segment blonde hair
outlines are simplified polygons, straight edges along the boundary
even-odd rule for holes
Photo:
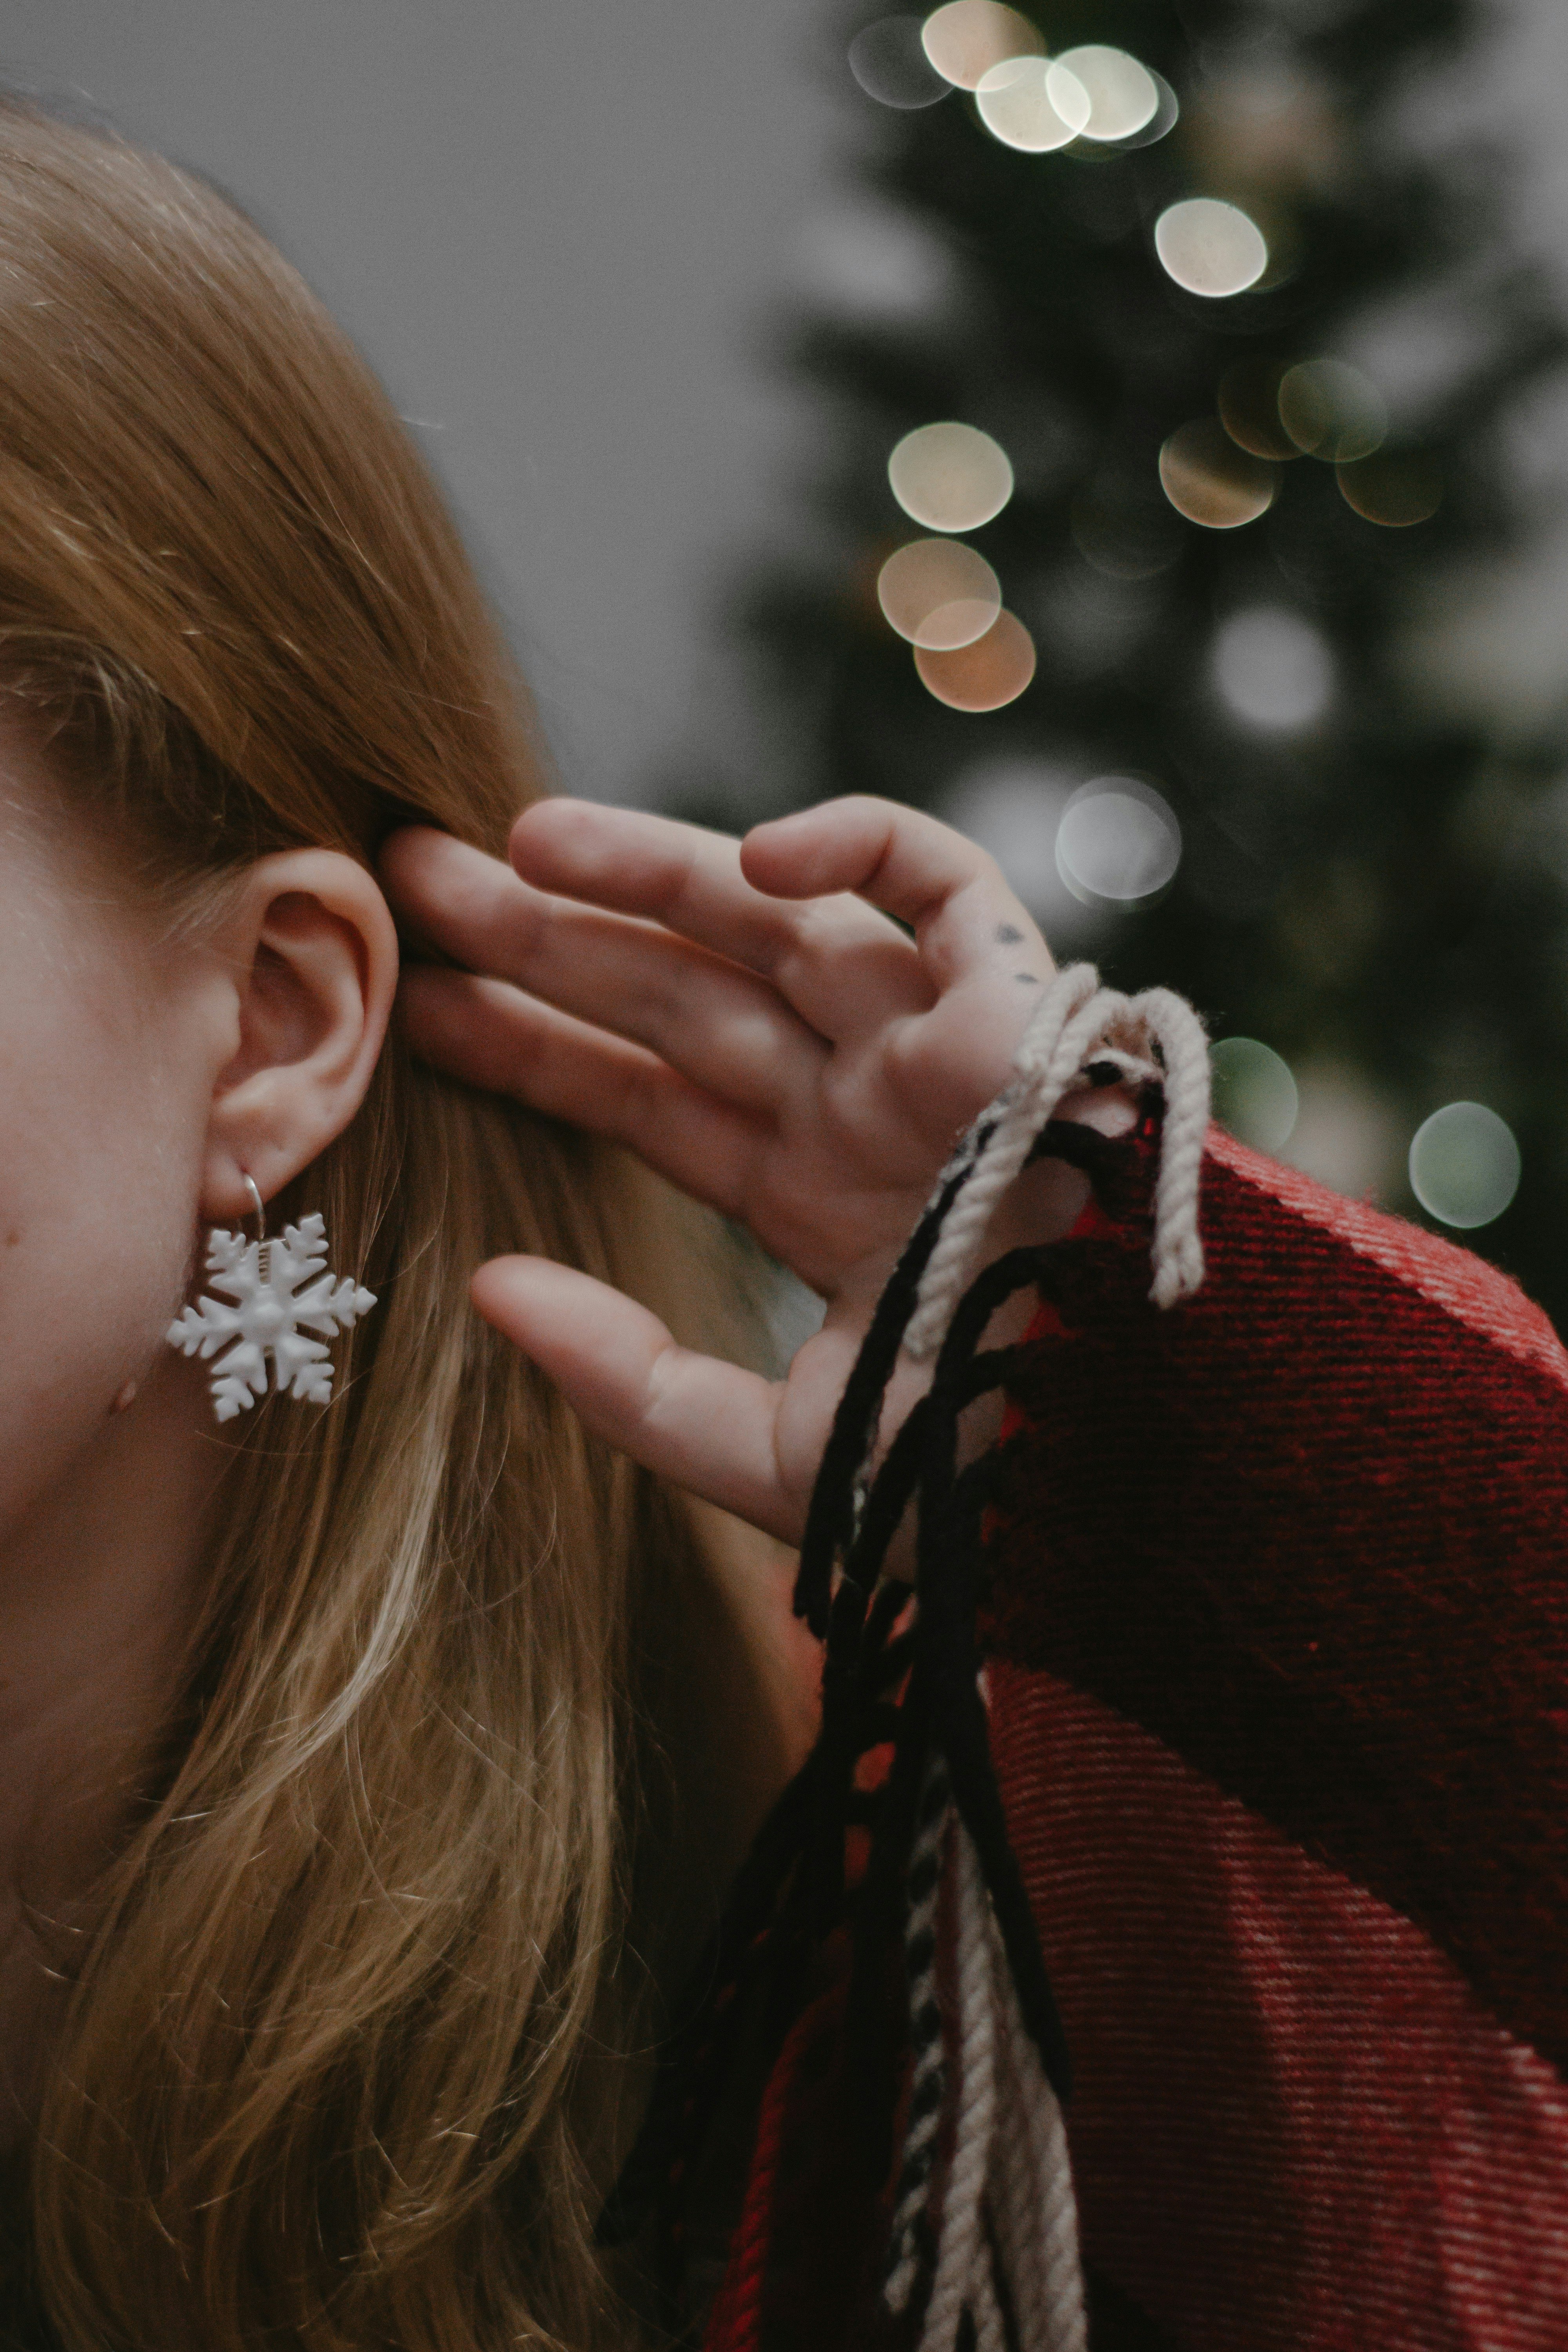
[[[336,1255],[383,1302],[345,1346],[332,1409],[261,1408],[236,1452],[190,1694],[85,1940],[30,2161],[37,2264],[49,2316],[68,2347],[429,2347],[626,2343],[628,2324],[591,2248],[593,2213],[625,2128],[613,2059],[637,2031],[627,1823],[637,1809],[637,1628],[699,1601],[690,1529],[664,1494],[588,1439],[546,1383],[470,1313],[471,1268],[503,1248],[547,1252],[645,1296],[710,1284],[700,1240],[658,1190],[603,1146],[416,1066],[393,1041],[353,1125],[277,1208],[323,1211]],[[538,774],[517,683],[447,515],[375,382],[291,268],[237,210],[191,176],[121,142],[11,106],[0,110],[0,691],[47,720],[64,768],[119,805],[150,880],[186,889],[288,843],[328,844],[369,863],[390,826],[415,814],[497,853]]]

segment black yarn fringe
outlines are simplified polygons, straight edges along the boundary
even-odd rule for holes
[[[985,1268],[961,1301],[937,1359],[931,1387],[906,1418],[868,1487],[861,1482],[905,1329],[943,1222],[988,1131],[983,1123],[920,1222],[880,1298],[838,1407],[809,1506],[795,1597],[795,1610],[825,1642],[821,1728],[811,1756],[774,1807],[737,1879],[721,1921],[691,1980],[682,2026],[668,2044],[642,2130],[597,2225],[601,2245],[625,2244],[655,2216],[678,2235],[679,2188],[703,2147],[742,2031],[763,2036],[762,2062],[770,2067],[812,1987],[811,1959],[846,1923],[853,1944],[844,2041],[874,2076],[855,2110],[887,2139],[898,2091],[888,2064],[889,1949],[900,1947],[917,1811],[932,1758],[944,1760],[953,1803],[975,1846],[1024,2021],[1058,2100],[1070,2094],[1068,2053],[991,1761],[976,1629],[982,1569],[981,1522],[994,1472],[990,1455],[959,1469],[959,1422],[967,1406],[1009,1380],[1018,1350],[979,1348],[987,1325],[1005,1300],[1046,1273],[1047,1249],[1019,1249]],[[1034,1149],[1096,1170],[1104,1140],[1082,1127],[1052,1121]],[[914,1584],[883,1574],[888,1552],[911,1506],[917,1514]],[[855,1885],[846,1884],[846,1832],[858,1824],[869,1830],[869,1854]],[[856,1785],[861,1757],[890,1743],[892,1763],[873,1795]]]

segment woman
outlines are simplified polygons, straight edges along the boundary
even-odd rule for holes
[[[988,861],[929,819],[851,800],[724,841],[643,816],[542,800],[517,691],[449,524],[379,392],[295,276],[231,206],[161,161],[13,108],[0,115],[0,2021],[13,2335],[74,2352],[622,2346],[642,2327],[641,2277],[600,2248],[650,2182],[712,2347],[1083,2345],[1075,2190],[1097,2343],[1313,2352],[1350,2341],[1550,2347],[1568,2293],[1568,2011],[1563,1992],[1568,1360],[1542,1319],[1489,1268],[1204,1135],[1205,1055],[1191,1016],[1158,992],[1131,1005],[1062,973]],[[625,1150],[750,1230],[828,1302],[781,1383],[725,1360],[743,1340],[717,1234]],[[667,2001],[754,1825],[811,1739],[815,1648],[788,1624],[776,1562],[726,1517],[803,1549],[802,1601],[829,1642],[823,1733],[740,1875],[695,2014]],[[1045,1296],[1026,1339],[973,1357],[994,1299],[1027,1283]],[[877,1570],[918,1485],[917,1601]],[[661,2038],[678,2054],[616,2192]],[[1010,1076],[1019,1081],[930,1191],[957,1135]],[[426,962],[404,979],[385,890]]]
[[[864,805],[753,835],[743,882],[733,845],[541,803],[517,838],[533,888],[492,863],[540,782],[519,693],[449,522],[381,393],[290,268],[210,189],[121,142],[7,107],[0,120],[0,1000],[6,1084],[1,1828],[5,1917],[0,2015],[14,2271],[67,2346],[619,2344],[628,2326],[590,2232],[637,2115],[658,1985],[694,1948],[721,1879],[811,1732],[811,1643],[788,1629],[774,1564],[605,1445],[630,1433],[651,1468],[793,1541],[833,1402],[884,1274],[953,1134],[997,1083],[1048,965],[1037,936],[986,861],[936,826]],[[331,1404],[237,1391],[214,1419],[210,1362],[166,1345],[214,1228],[250,1234],[259,1202],[271,1235],[319,1213],[335,1275],[376,1302],[333,1338]],[[579,977],[554,1013],[511,993],[466,1052],[465,1078],[521,1077],[531,1112],[435,1074],[391,1030],[398,944],[374,862],[406,821],[387,863],[509,928],[510,979],[563,952]],[[784,1388],[663,1346],[664,1322],[710,1348],[735,1336],[722,1245],[698,1217],[576,1123],[606,1126],[751,1228],[830,1302]],[[663,947],[549,897],[610,865],[622,901],[676,927]],[[484,1276],[478,1302],[563,1384],[586,1420],[468,1305],[472,1269],[520,1246],[534,1255]],[[453,1003],[416,981],[407,1009],[415,1045],[440,1044]],[[581,1056],[582,1022],[630,1004],[637,1036]],[[820,895],[856,887],[921,929],[921,949],[863,901]]]

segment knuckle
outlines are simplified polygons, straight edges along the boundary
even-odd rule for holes
[[[931,1074],[933,1055],[927,1026],[920,1021],[897,1021],[889,1027],[883,1046],[886,1072],[902,1092],[913,1092],[921,1088]]]

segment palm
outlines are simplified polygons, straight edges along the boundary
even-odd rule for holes
[[[676,1183],[734,1218],[826,1302],[824,1325],[777,1384],[678,1349],[651,1316],[584,1276],[533,1260],[498,1260],[475,1281],[480,1307],[558,1378],[585,1419],[640,1460],[787,1538],[797,1534],[829,1421],[878,1294],[956,1135],[996,1088],[1051,965],[1042,940],[988,859],[943,826],[885,803],[849,799],[758,829],[742,844],[658,818],[558,799],[531,809],[514,830],[511,869],[444,836],[416,829],[395,838],[386,856],[388,885],[405,919],[468,970],[416,969],[404,982],[407,1022],[417,1048],[456,1073],[626,1142]]]
[[[768,1252],[828,1300],[865,1288],[905,1235],[957,1130],[986,1097],[970,1073],[910,1072],[908,1095],[901,1097],[891,1081],[882,1040],[863,1052],[835,1051],[817,1090],[801,1103],[784,1107],[773,1129],[758,1133],[755,1150],[732,1202],[733,1209]],[[933,1116],[932,1104],[940,1099],[945,1114]]]

